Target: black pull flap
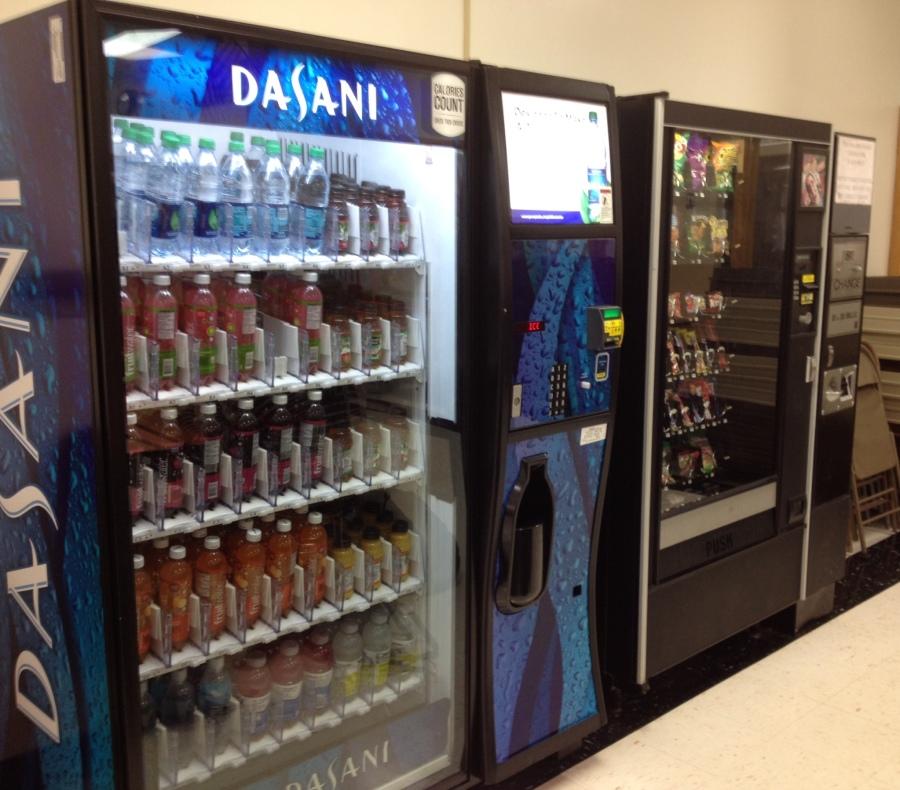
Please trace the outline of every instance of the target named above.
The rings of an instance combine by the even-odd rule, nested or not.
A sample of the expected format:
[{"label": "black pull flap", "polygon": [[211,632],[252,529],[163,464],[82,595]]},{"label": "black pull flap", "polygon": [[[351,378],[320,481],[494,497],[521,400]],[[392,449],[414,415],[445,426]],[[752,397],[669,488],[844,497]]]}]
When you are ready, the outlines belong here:
[{"label": "black pull flap", "polygon": [[497,605],[502,612],[510,614],[530,605],[539,599],[546,587],[551,553],[554,515],[553,495],[546,472],[547,454],[540,454],[523,459],[520,464],[519,475],[509,495],[500,534],[502,571],[497,591]]}]

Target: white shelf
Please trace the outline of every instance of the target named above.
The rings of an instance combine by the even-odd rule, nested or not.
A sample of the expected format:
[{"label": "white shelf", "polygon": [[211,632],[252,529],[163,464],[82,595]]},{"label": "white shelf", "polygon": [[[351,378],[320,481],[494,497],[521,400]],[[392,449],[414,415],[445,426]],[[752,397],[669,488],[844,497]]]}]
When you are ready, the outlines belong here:
[{"label": "white shelf", "polygon": [[325,600],[314,609],[312,620],[307,620],[295,609],[282,619],[280,630],[277,632],[261,620],[247,631],[246,641],[242,643],[234,636],[226,631],[210,643],[209,654],[204,654],[195,644],[189,643],[181,650],[172,653],[172,664],[167,667],[156,655],[149,654],[139,666],[139,679],[143,681],[180,669],[200,666],[213,657],[234,655],[257,645],[266,644],[287,635],[301,633],[318,624],[337,621],[343,616],[364,611],[378,604],[392,603],[400,597],[416,592],[423,587],[423,581],[412,576],[402,587],[399,593],[383,583],[374,592],[371,602],[355,591],[352,599],[345,602],[343,612]]},{"label": "white shelf", "polygon": [[370,703],[359,697],[346,704],[342,716],[332,709],[317,717],[315,724],[311,729],[306,723],[299,721],[284,730],[280,741],[268,733],[250,742],[246,757],[235,745],[230,744],[218,758],[215,767],[210,769],[196,758],[184,769],[179,771],[177,782],[171,783],[160,777],[159,790],[171,790],[206,781],[216,775],[244,764],[247,760],[262,755],[272,754],[282,747],[309,738],[313,733],[333,728],[347,720],[367,713],[379,706],[396,702],[400,697],[418,690],[424,683],[424,676],[420,672],[408,679],[400,693],[386,686],[374,694]]},{"label": "white shelf", "polygon": [[382,471],[372,477],[372,484],[368,485],[357,478],[343,484],[340,492],[321,482],[311,491],[309,499],[293,489],[288,489],[284,495],[279,496],[276,505],[272,505],[262,498],[255,495],[243,503],[241,513],[237,513],[223,504],[207,511],[203,522],[198,521],[188,513],[165,519],[163,530],[157,529],[155,525],[142,518],[132,527],[132,537],[134,544],[151,540],[213,527],[305,506],[328,502],[337,499],[389,488],[422,479],[425,473],[418,467],[409,466],[396,477]]},{"label": "white shelf", "polygon": [[305,270],[330,271],[369,269],[412,269],[423,274],[427,263],[416,255],[405,255],[395,259],[385,255],[374,255],[367,259],[354,255],[340,255],[336,260],[325,256],[308,256],[304,261],[292,255],[279,255],[268,261],[255,255],[238,256],[232,262],[220,255],[205,255],[190,263],[180,256],[153,256],[152,261],[148,263],[131,254],[120,256],[120,270],[123,274],[160,273],[222,272],[235,271],[301,271]]},{"label": "white shelf", "polygon": [[424,373],[423,366],[412,363],[405,363],[396,370],[386,366],[375,367],[369,375],[353,368],[338,379],[324,372],[313,374],[304,382],[290,375],[275,378],[273,387],[258,379],[238,383],[236,391],[219,382],[209,386],[201,386],[196,396],[188,390],[177,386],[167,390],[161,390],[157,400],[140,391],[132,391],[126,395],[126,407],[128,411],[134,411],[168,407],[179,407],[211,401],[222,401],[247,397],[256,397],[349,385],[359,385],[367,383],[417,377]]}]

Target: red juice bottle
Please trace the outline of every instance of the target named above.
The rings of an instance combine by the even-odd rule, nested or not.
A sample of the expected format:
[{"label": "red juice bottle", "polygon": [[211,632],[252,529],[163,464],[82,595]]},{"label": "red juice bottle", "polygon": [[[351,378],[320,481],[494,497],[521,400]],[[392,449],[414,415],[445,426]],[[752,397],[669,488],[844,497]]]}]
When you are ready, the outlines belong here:
[{"label": "red juice bottle", "polygon": [[124,367],[124,380],[126,392],[131,392],[135,388],[136,370],[135,345],[136,319],[136,310],[135,305],[127,290],[127,281],[125,277],[120,277],[120,293],[123,333]]},{"label": "red juice bottle", "polygon": [[206,503],[198,502],[198,507],[212,508],[216,506],[219,496],[219,466],[224,430],[223,424],[217,415],[217,406],[213,403],[203,403],[199,408],[199,412],[189,431],[185,450],[188,458],[194,465],[195,469],[203,468],[205,474],[204,490],[201,497]]},{"label": "red juice bottle", "polygon": [[253,410],[253,400],[249,398],[238,400],[238,411],[234,414],[228,427],[226,452],[234,458],[242,460],[243,488],[243,496],[246,500],[254,493],[256,484],[256,451],[259,445],[259,422]]},{"label": "red juice bottle", "polygon": [[246,381],[254,371],[254,361],[257,303],[256,298],[250,287],[252,279],[250,273],[237,273],[234,279],[234,284],[226,290],[224,300],[219,302],[219,321],[221,328],[237,338],[237,371],[239,380]]},{"label": "red juice bottle", "polygon": [[215,335],[217,327],[217,300],[210,287],[210,274],[197,274],[194,278],[192,287],[185,289],[180,312],[180,329],[191,338],[196,338],[199,342],[199,384],[208,386],[214,382],[216,358],[215,347]]},{"label": "red juice bottle", "polygon": [[309,375],[318,372],[319,361],[320,335],[323,307],[323,299],[322,292],[316,284],[319,276],[314,272],[304,272],[301,281],[293,286],[291,290],[291,314],[288,320],[299,329],[306,332],[309,346],[308,369]]},{"label": "red juice bottle", "polygon": [[322,390],[313,390],[308,393],[308,403],[300,421],[300,445],[307,450],[310,460],[311,485],[315,485],[322,478],[322,452],[327,423],[325,409],[321,402],[322,398]]},{"label": "red juice bottle", "polygon": [[162,446],[156,457],[157,461],[156,465],[157,473],[166,481],[165,506],[165,515],[170,518],[175,516],[182,507],[183,501],[183,474],[184,440],[182,431],[177,422],[178,413],[176,408],[165,408],[160,411],[161,420],[158,430]]},{"label": "red juice bottle", "polygon": [[293,418],[287,406],[288,399],[286,394],[277,394],[272,397],[272,407],[265,416],[265,424],[262,431],[261,444],[268,453],[276,455],[278,459],[278,471],[277,492],[280,494],[284,492],[290,480],[293,439]]},{"label": "red juice bottle", "polygon": [[158,345],[158,362],[159,388],[163,390],[171,389],[174,384],[176,363],[175,350],[175,333],[177,321],[177,301],[171,290],[171,278],[167,275],[155,275],[152,281],[152,286],[146,294],[143,306],[143,327],[148,340],[154,340]]},{"label": "red juice bottle", "polygon": [[128,460],[128,489],[130,514],[133,526],[140,516],[143,504],[143,468],[145,461],[144,455],[149,448],[141,439],[137,425],[137,414],[129,413],[126,419],[126,436]]}]

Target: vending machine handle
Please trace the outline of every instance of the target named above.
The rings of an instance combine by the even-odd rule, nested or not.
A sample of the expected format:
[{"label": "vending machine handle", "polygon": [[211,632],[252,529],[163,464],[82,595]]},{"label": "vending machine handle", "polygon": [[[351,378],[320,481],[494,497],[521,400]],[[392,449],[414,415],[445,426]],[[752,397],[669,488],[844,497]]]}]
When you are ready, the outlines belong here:
[{"label": "vending machine handle", "polygon": [[501,573],[496,593],[496,603],[499,610],[506,614],[513,614],[535,603],[546,589],[553,535],[554,507],[553,495],[546,472],[548,454],[540,454],[521,459],[519,474],[509,495],[500,532]]}]

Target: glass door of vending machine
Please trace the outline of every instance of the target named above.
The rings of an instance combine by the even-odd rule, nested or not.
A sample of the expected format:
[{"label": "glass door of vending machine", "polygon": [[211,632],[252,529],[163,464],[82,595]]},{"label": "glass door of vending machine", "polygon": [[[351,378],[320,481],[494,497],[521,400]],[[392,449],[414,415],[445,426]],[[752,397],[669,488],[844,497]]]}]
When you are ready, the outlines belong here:
[{"label": "glass door of vending machine", "polygon": [[[133,571],[137,641],[129,650],[139,685],[144,787],[154,790],[201,782],[218,787],[323,787],[334,781],[370,788],[428,785],[461,772],[464,737],[466,616],[463,571],[453,558],[466,556],[460,520],[456,383],[456,274],[461,248],[466,66],[355,46],[343,54],[340,44],[205,20],[121,10],[100,15],[105,84],[102,90],[115,211],[101,219],[118,261],[104,262],[104,276],[120,278],[123,365],[121,466],[127,469]],[[434,452],[451,461],[432,466]]]}]

